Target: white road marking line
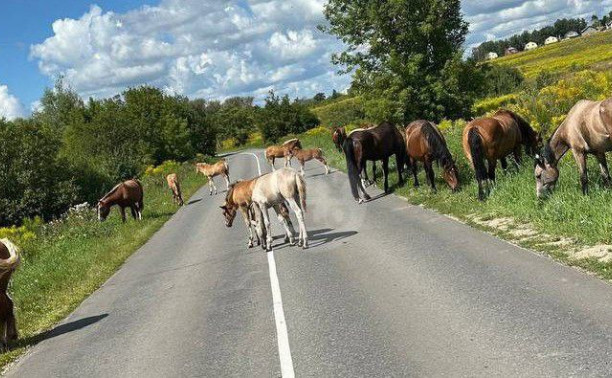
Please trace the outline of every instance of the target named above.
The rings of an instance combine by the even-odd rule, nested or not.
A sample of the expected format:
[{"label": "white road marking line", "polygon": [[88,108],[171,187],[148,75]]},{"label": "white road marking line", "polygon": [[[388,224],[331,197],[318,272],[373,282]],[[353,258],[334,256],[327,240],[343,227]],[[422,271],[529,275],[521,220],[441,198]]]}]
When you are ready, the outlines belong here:
[{"label": "white road marking line", "polygon": [[[280,287],[274,255],[274,251],[267,252],[267,257],[273,301],[273,305],[276,327],[278,348],[281,368],[281,373],[283,378],[294,378],[295,374],[292,359],[289,343],[287,327],[284,312]],[[262,174],[259,158],[255,153],[238,153],[244,155],[251,155],[255,157],[257,164],[259,175]]]}]

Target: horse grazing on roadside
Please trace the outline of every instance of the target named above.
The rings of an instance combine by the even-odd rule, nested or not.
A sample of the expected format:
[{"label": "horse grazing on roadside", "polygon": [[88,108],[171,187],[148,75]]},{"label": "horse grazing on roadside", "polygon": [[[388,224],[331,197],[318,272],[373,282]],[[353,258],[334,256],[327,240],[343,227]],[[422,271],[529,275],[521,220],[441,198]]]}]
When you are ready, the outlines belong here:
[{"label": "horse grazing on roadside", "polygon": [[215,194],[219,193],[214,182],[213,178],[220,175],[225,179],[227,189],[229,190],[230,180],[228,162],[224,159],[222,159],[213,164],[200,163],[196,163],[196,173],[201,173],[207,177],[209,183],[210,195],[212,195],[214,187]]},{"label": "horse grazing on roadside", "polygon": [[284,166],[287,167],[290,163],[292,155],[291,156],[291,151],[295,149],[301,149],[302,147],[300,140],[296,138],[288,140],[279,146],[269,146],[265,151],[265,155],[266,159],[272,167],[272,171],[276,169],[274,163],[276,158],[284,158],[285,160]]},{"label": "horse grazing on roadside", "polygon": [[360,189],[364,195],[365,200],[369,200],[370,197],[365,190],[363,183],[360,179],[360,173],[365,167],[365,162],[369,160],[373,161],[382,160],[383,164],[384,182],[384,187],[385,193],[389,193],[388,176],[389,170],[388,165],[390,156],[395,155],[399,180],[399,185],[403,184],[402,172],[405,160],[406,152],[406,147],[405,142],[401,133],[393,124],[385,122],[371,129],[355,131],[348,135],[343,144],[343,150],[345,154],[351,191],[356,201],[362,204],[363,200],[360,197],[358,189]]},{"label": "horse grazing on roadside", "polygon": [[123,223],[126,221],[125,208],[130,207],[133,218],[138,220],[142,220],[142,211],[144,207],[143,198],[143,186],[137,179],[131,179],[118,184],[100,200],[98,202],[97,208],[98,218],[100,221],[104,221],[110,213],[111,207],[115,205],[119,206],[120,211]]},{"label": "horse grazing on roadside", "polygon": [[268,174],[264,175],[258,178],[253,186],[252,199],[257,211],[259,211],[263,219],[259,224],[259,232],[263,241],[263,246],[267,251],[272,251],[272,235],[268,213],[268,209],[286,202],[295,214],[299,225],[299,230],[298,245],[303,247],[304,249],[308,247],[308,237],[304,219],[304,213],[306,210],[306,184],[304,178],[291,168],[285,167]]},{"label": "horse grazing on roadside", "polygon": [[[490,193],[489,181],[495,182],[495,172],[497,160],[501,160],[502,168],[507,169],[506,156],[513,154],[517,167],[521,162],[521,147],[524,146],[527,154],[533,156],[537,151],[541,142],[541,136],[533,130],[529,124],[521,117],[515,113],[501,108],[491,117],[475,119],[467,124],[463,132],[463,148],[466,156],[474,168],[479,192],[478,196],[481,201]],[[485,165],[485,159],[488,163],[488,169]]]},{"label": "horse grazing on roadside", "polygon": [[[343,152],[343,144],[345,139],[354,132],[366,130],[375,127],[375,125],[366,125],[365,127],[359,128],[353,130],[347,135],[346,131],[344,127],[340,127],[336,128],[332,134],[332,140],[338,152]],[[372,165],[373,182],[368,178],[366,163],[364,163],[363,172],[362,183],[364,186],[368,186],[375,182],[376,178],[376,162],[373,160]]]},{"label": "horse grazing on roadside", "polygon": [[297,159],[300,165],[301,169],[301,174],[304,175],[304,167],[305,163],[313,159],[318,161],[323,164],[326,170],[326,174],[329,174],[329,168],[325,159],[323,155],[323,150],[320,148],[316,148],[312,149],[295,149],[291,151],[291,155]]},{"label": "horse grazing on roadside", "polygon": [[18,247],[16,246],[7,239],[0,239],[0,347],[1,351],[8,351],[8,342],[17,340],[18,334],[14,312],[14,304],[8,292],[8,285],[12,274],[20,262],[20,256]]},{"label": "horse grazing on roadside", "polygon": [[[261,216],[258,217],[259,212],[254,208],[252,197],[254,187],[259,177],[253,179],[241,181],[231,184],[226,196],[224,204],[221,206],[227,227],[231,227],[236,216],[238,209],[242,213],[244,221],[248,231],[248,247],[253,248],[254,230],[258,240],[258,244],[264,246],[261,242],[263,238],[257,226],[262,221]],[[286,233],[285,242],[289,242],[291,245],[295,245],[294,238],[294,229],[289,216],[289,211],[284,202],[272,206],[277,214],[279,222],[283,225]]]},{"label": "horse grazing on roadside", "polygon": [[449,186],[454,191],[458,189],[459,181],[458,170],[444,138],[437,126],[431,122],[423,120],[419,120],[411,123],[405,128],[406,148],[408,159],[408,165],[412,168],[415,188],[419,185],[417,176],[418,170],[418,161],[423,162],[426,173],[427,179],[432,189],[436,192],[433,167],[433,162],[437,162],[443,167],[443,177]]},{"label": "horse grazing on roadside", "polygon": [[542,156],[537,156],[535,160],[536,194],[539,198],[553,190],[559,178],[558,162],[564,156],[567,151],[571,149],[577,164],[580,175],[580,181],[583,194],[588,194],[587,161],[587,153],[595,156],[599,164],[604,185],[610,187],[611,180],[605,153],[612,150],[612,98],[601,101],[593,101],[583,100],[578,102],[570,111],[567,117],[555,131],[549,141],[545,144]]},{"label": "horse grazing on roadside", "polygon": [[168,186],[172,192],[173,197],[173,201],[174,203],[178,203],[179,207],[184,205],[184,201],[183,201],[181,189],[178,177],[179,176],[175,173],[171,173],[166,176],[166,178]]}]

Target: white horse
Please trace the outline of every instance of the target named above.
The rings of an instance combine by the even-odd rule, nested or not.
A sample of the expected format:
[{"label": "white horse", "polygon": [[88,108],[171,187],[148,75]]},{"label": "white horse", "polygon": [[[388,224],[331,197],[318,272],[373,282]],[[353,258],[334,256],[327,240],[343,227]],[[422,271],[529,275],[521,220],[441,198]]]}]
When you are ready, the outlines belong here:
[{"label": "white horse", "polygon": [[306,210],[306,185],[303,177],[294,170],[290,168],[283,168],[260,177],[256,182],[253,189],[252,200],[258,209],[263,219],[259,223],[259,228],[258,233],[264,242],[266,250],[272,251],[272,236],[268,212],[268,208],[276,206],[286,201],[295,214],[299,224],[299,232],[298,245],[302,246],[304,249],[308,247],[308,237],[304,219],[304,213]]}]

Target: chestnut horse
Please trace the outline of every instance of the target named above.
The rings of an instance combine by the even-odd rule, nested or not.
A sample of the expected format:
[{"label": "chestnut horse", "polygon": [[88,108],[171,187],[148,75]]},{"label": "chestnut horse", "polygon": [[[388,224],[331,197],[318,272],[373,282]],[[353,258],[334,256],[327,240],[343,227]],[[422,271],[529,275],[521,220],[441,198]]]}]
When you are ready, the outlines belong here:
[{"label": "chestnut horse", "polygon": [[323,156],[323,150],[320,148],[316,148],[312,149],[295,149],[291,151],[291,155],[297,159],[300,165],[301,169],[301,174],[304,175],[304,166],[307,161],[314,159],[320,162],[324,165],[326,170],[326,174],[329,174],[329,168],[325,159]]},{"label": "chestnut horse", "polygon": [[[479,199],[484,200],[489,191],[489,181],[494,182],[497,160],[501,158],[502,168],[507,168],[506,157],[512,153],[518,166],[521,161],[521,146],[525,145],[525,152],[532,157],[537,151],[541,138],[522,117],[513,112],[503,109],[498,111],[491,117],[476,119],[468,123],[463,132],[463,148],[466,156],[474,168],[478,187]],[[485,164],[485,159],[488,163],[488,170]]]},{"label": "chestnut horse", "polygon": [[[232,227],[238,208],[241,212],[248,231],[248,248],[253,248],[253,230],[255,230],[259,245],[263,245],[261,241],[263,237],[257,228],[258,222],[262,221],[260,216],[258,220],[256,209],[253,206],[252,195],[255,184],[259,177],[253,179],[241,181],[231,184],[226,196],[224,204],[221,206],[227,227]],[[286,233],[285,242],[289,242],[292,246],[294,243],[294,231],[292,223],[289,216],[289,212],[284,202],[274,206],[274,209],[277,214],[279,220],[284,227]]]},{"label": "chestnut horse", "polygon": [[433,167],[433,162],[437,162],[443,167],[443,178],[454,192],[458,188],[459,184],[458,170],[444,138],[437,126],[431,122],[423,120],[419,120],[411,123],[407,126],[405,131],[408,160],[408,165],[412,168],[415,188],[419,185],[417,176],[418,168],[418,161],[423,162],[427,179],[432,189],[436,192]]},{"label": "chestnut horse", "polygon": [[3,352],[8,350],[8,343],[18,339],[18,331],[16,325],[16,319],[14,313],[14,304],[8,292],[8,285],[12,274],[17,267],[20,261],[19,249],[7,239],[0,239],[0,333],[0,348]]},{"label": "chestnut horse", "polygon": [[285,162],[284,165],[285,167],[289,166],[292,155],[291,156],[291,151],[295,149],[301,149],[302,147],[300,140],[296,138],[288,140],[279,146],[269,146],[265,151],[265,155],[266,159],[272,167],[272,170],[276,170],[274,164],[276,158],[285,158]]},{"label": "chestnut horse", "polygon": [[179,206],[183,206],[184,202],[182,196],[180,185],[177,174],[176,173],[172,173],[166,176],[166,178],[168,186],[172,192],[173,197],[173,201],[174,203],[178,203]]},{"label": "chestnut horse", "polygon": [[365,190],[363,183],[360,179],[360,173],[365,167],[365,162],[369,160],[371,161],[382,160],[383,164],[384,182],[384,187],[385,193],[389,193],[388,176],[389,170],[388,165],[390,156],[395,155],[399,180],[399,185],[403,184],[402,172],[405,160],[406,152],[406,147],[405,142],[401,133],[392,123],[385,122],[371,129],[355,131],[348,135],[343,144],[343,150],[345,154],[351,191],[355,200],[360,203],[364,202],[359,195],[359,188],[364,196],[365,201],[371,199]]},{"label": "chestnut horse", "polygon": [[[346,131],[344,127],[340,127],[336,128],[332,134],[332,140],[338,152],[343,152],[342,147],[345,139],[354,132],[359,131],[370,129],[376,126],[374,125],[366,125],[365,127],[359,128],[353,130],[347,135]],[[368,178],[366,163],[364,163],[362,184],[365,186],[371,185],[376,179],[376,165],[375,160],[372,164],[373,181],[370,181],[369,176]]]},{"label": "chestnut horse", "polygon": [[567,151],[571,149],[580,173],[580,181],[583,193],[588,194],[587,161],[587,153],[595,156],[599,164],[603,181],[606,186],[610,186],[611,180],[605,153],[612,150],[612,98],[601,101],[579,101],[570,111],[563,123],[557,128],[544,148],[543,156],[537,156],[535,165],[536,191],[538,198],[553,190],[559,178],[558,162],[564,156]]},{"label": "chestnut horse", "polygon": [[213,187],[217,195],[218,191],[213,179],[215,177],[221,175],[225,179],[226,187],[229,191],[230,180],[229,173],[229,167],[227,161],[224,159],[222,159],[213,164],[200,163],[196,163],[196,173],[201,173],[207,177],[209,183],[210,195],[212,195]]},{"label": "chestnut horse", "polygon": [[142,211],[144,207],[143,200],[143,188],[141,183],[135,179],[131,179],[117,185],[101,199],[98,202],[97,211],[99,220],[104,221],[109,214],[112,206],[118,205],[121,213],[122,221],[126,222],[125,209],[126,207],[130,207],[132,215],[134,219],[142,220]]}]

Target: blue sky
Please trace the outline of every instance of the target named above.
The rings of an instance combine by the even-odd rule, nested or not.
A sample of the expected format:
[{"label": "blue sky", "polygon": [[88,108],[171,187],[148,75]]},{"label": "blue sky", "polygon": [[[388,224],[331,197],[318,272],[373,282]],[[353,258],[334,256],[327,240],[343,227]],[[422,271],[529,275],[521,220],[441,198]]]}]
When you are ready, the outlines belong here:
[{"label": "blue sky", "polygon": [[[315,26],[323,21],[322,11],[325,0],[102,0],[94,2],[67,0],[0,0],[0,114],[10,118],[27,115],[40,97],[45,87],[50,86],[58,75],[63,75],[71,86],[83,96],[105,97],[118,93],[127,87],[143,84],[156,85],[170,92],[188,96],[221,99],[235,95],[263,96],[271,89],[294,96],[309,96],[319,91],[330,92],[333,88],[343,90],[349,85],[350,77],[335,75],[336,70],[329,62],[330,54],[342,47],[338,41],[317,31]],[[612,10],[612,0],[463,0],[463,10],[471,26],[466,48],[485,40],[504,37],[524,30],[543,26],[560,17],[588,16],[593,13],[601,14]]]}]

